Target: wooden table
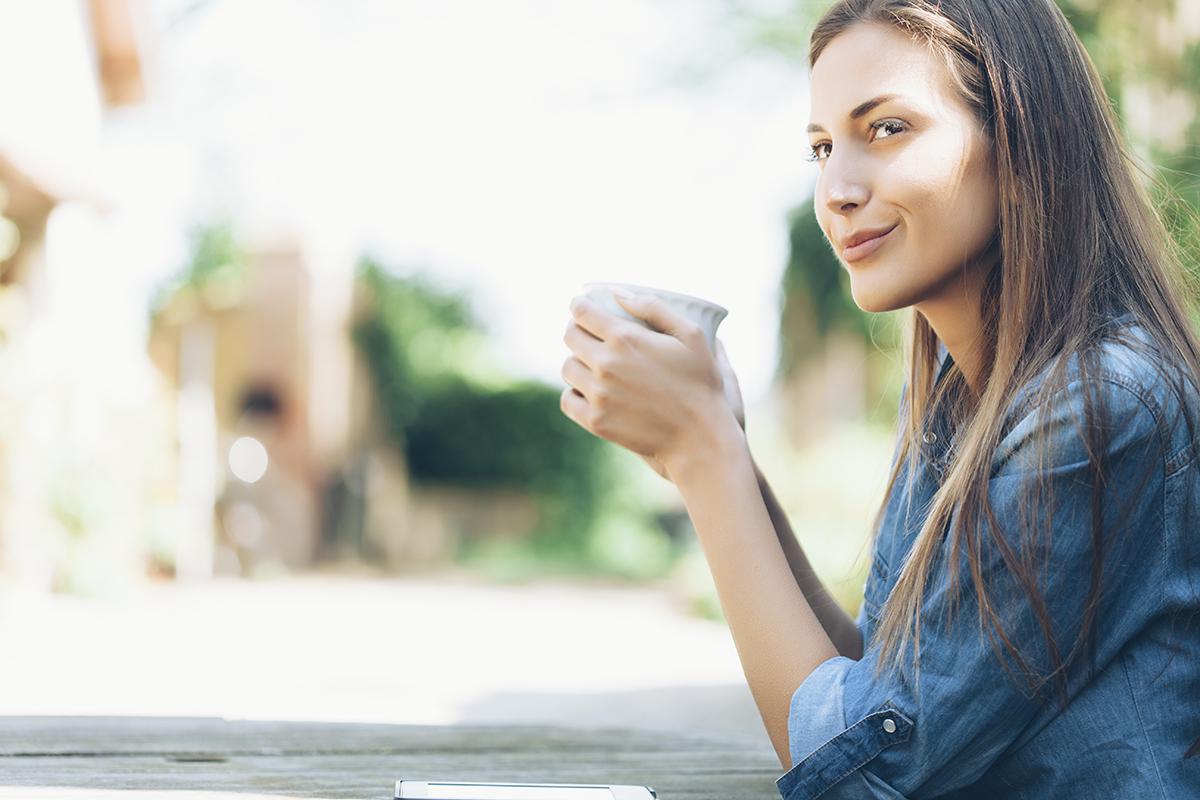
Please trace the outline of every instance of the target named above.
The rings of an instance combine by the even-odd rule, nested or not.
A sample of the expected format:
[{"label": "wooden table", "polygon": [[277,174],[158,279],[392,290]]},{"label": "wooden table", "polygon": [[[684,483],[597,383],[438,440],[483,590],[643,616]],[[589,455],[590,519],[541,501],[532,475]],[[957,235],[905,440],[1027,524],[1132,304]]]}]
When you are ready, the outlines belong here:
[{"label": "wooden table", "polygon": [[[391,798],[396,779],[455,779],[471,781],[642,784],[655,788],[661,800],[777,800],[780,767],[773,753],[745,736],[536,726],[432,726],[234,721],[212,718],[0,717],[0,797],[71,798],[86,796],[60,787],[119,790],[176,790],[334,798]],[[122,792],[95,796],[134,797],[142,795]],[[27,787],[59,787],[35,792]]]}]

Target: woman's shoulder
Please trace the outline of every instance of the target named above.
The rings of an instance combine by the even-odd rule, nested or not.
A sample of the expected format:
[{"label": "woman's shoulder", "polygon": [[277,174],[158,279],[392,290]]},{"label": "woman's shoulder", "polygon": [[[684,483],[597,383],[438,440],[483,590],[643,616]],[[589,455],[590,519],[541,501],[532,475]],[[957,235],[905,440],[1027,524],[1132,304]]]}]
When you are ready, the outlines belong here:
[{"label": "woman's shoulder", "polygon": [[1198,445],[1191,426],[1200,422],[1200,394],[1195,383],[1200,376],[1189,376],[1145,325],[1128,313],[1115,318],[1104,337],[1087,357],[1076,352],[1068,355],[1063,377],[1053,388],[1048,384],[1055,364],[1048,365],[1017,394],[1006,419],[1006,440],[1020,440],[1034,431],[1056,434],[1058,439],[1082,438],[1084,420],[1089,408],[1104,415],[1100,422],[1107,430],[1114,449],[1132,440],[1154,437],[1160,438],[1168,468],[1181,466],[1195,457]]}]

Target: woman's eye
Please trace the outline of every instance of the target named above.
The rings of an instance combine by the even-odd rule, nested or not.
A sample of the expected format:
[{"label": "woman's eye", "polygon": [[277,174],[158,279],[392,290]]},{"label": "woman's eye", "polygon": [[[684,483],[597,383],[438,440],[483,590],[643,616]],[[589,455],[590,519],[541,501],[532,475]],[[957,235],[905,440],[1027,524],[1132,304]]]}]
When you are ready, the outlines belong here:
[{"label": "woman's eye", "polygon": [[[897,119],[886,119],[871,123],[871,140],[890,137],[907,130],[907,124]],[[823,141],[810,146],[810,152],[803,157],[810,162],[818,162],[826,160],[832,152],[832,142]]]},{"label": "woman's eye", "polygon": [[[811,146],[809,154],[805,155],[805,159],[811,162],[816,162],[821,161],[829,157],[833,145],[829,142],[821,142]],[[823,152],[821,148],[826,148]]]},{"label": "woman's eye", "polygon": [[871,123],[871,127],[874,134],[872,139],[884,138],[903,132],[906,128],[905,124],[897,120],[891,119]]}]

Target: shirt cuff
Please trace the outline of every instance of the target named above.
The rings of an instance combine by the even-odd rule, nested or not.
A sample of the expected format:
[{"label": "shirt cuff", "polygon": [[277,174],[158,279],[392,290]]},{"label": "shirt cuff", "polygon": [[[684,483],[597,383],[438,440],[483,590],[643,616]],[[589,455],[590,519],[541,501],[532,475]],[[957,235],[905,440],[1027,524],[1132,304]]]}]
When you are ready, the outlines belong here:
[{"label": "shirt cuff", "polygon": [[[843,656],[834,656],[821,663],[801,684],[792,696],[788,720],[789,750],[794,767],[776,781],[783,800],[803,800],[820,797],[830,800],[839,797],[901,797],[883,783],[863,774],[862,767],[886,747],[908,740],[913,722],[889,702],[848,727],[844,709],[844,687],[847,671],[858,662]],[[836,784],[837,792],[829,793]],[[843,780],[854,774],[853,780]]]}]

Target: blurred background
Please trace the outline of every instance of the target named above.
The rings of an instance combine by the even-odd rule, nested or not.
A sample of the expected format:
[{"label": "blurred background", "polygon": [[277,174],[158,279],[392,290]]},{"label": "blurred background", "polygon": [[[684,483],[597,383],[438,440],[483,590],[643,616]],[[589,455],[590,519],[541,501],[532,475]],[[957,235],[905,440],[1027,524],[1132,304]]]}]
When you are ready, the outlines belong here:
[{"label": "blurred background", "polygon": [[[750,445],[823,579],[852,615],[861,599],[869,522],[883,494],[900,391],[904,314],[863,315],[812,216],[807,140],[806,35],[827,3],[798,0],[403,0],[0,0],[0,641],[0,714],[153,714],[416,723],[543,722],[721,730],[756,738],[770,751],[679,495],[635,457],[582,431],[558,411],[568,303],[586,281],[624,281],[701,295],[731,309],[720,333],[746,394]],[[1200,207],[1200,5],[1182,0],[1062,0],[1102,73],[1138,156],[1170,192],[1155,189],[1194,265],[1200,231],[1187,228],[1188,210]]]}]

